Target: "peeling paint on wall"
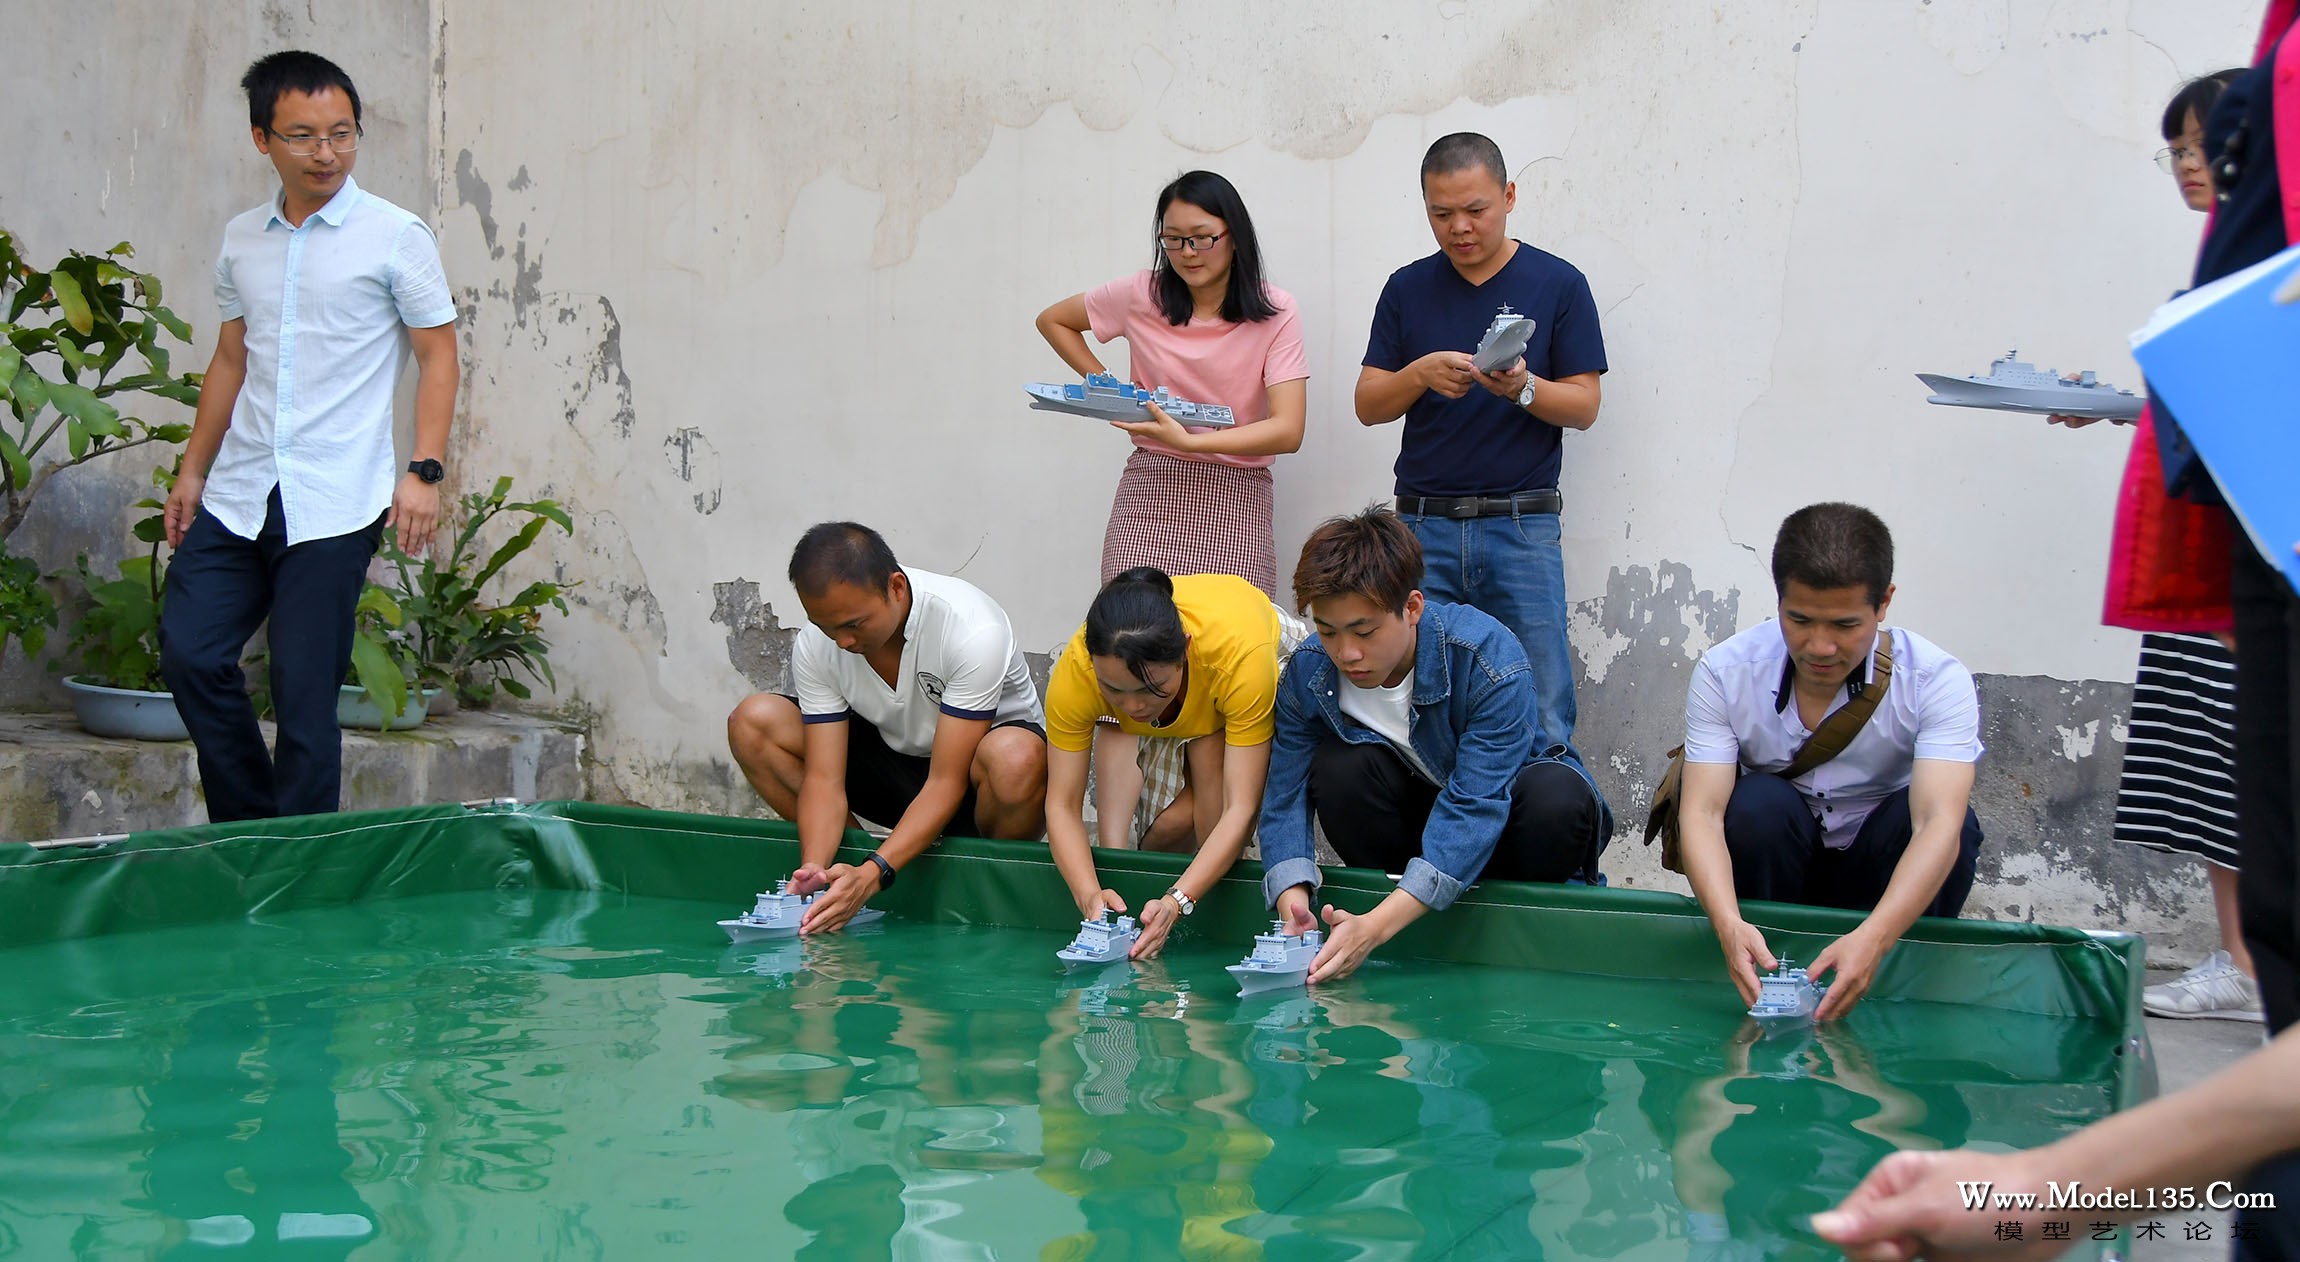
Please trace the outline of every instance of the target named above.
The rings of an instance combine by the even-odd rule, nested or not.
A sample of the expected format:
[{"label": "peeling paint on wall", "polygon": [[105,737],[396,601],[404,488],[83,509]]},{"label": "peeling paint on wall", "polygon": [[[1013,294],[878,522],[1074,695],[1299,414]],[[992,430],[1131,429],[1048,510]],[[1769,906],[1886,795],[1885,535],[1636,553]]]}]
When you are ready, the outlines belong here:
[{"label": "peeling paint on wall", "polygon": [[714,607],[709,622],[728,627],[725,639],[728,662],[759,692],[788,692],[790,688],[790,656],[798,628],[783,626],[773,608],[761,600],[757,582],[738,578],[713,584]]}]

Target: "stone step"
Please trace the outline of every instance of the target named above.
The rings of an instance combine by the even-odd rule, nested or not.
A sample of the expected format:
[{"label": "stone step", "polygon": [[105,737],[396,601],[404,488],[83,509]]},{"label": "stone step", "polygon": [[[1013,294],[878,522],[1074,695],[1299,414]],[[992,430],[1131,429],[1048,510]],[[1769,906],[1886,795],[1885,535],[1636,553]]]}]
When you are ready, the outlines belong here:
[{"label": "stone step", "polygon": [[[168,828],[207,822],[192,743],[106,739],[84,733],[68,713],[0,714],[0,841],[24,841]],[[430,719],[414,730],[384,734],[344,731],[343,808],[354,810],[500,797],[528,800],[580,799],[587,796],[583,731],[524,713],[467,711]],[[263,724],[268,741],[273,725]]]}]

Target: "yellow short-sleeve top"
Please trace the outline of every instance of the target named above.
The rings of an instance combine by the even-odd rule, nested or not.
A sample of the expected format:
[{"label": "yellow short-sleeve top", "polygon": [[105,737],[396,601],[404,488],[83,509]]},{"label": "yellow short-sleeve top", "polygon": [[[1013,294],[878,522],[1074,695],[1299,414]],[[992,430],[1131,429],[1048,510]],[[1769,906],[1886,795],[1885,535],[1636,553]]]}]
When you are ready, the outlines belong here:
[{"label": "yellow short-sleeve top", "polygon": [[1223,731],[1226,745],[1253,746],[1272,740],[1273,710],[1279,671],[1280,625],[1276,608],[1262,591],[1240,577],[1210,574],[1174,577],[1174,600],[1190,644],[1187,649],[1188,679],[1183,705],[1173,721],[1163,726],[1141,724],[1117,714],[1105,704],[1088,656],[1082,624],[1051,671],[1046,698],[1047,737],[1052,747],[1072,752],[1088,752],[1097,720],[1115,717],[1121,729],[1132,734],[1191,739]]}]

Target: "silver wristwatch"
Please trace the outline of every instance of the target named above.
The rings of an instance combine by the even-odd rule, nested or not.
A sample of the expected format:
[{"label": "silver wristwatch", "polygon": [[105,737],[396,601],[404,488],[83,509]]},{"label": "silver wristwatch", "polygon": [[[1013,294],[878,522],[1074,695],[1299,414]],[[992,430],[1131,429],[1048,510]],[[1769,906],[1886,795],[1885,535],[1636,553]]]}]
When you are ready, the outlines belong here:
[{"label": "silver wristwatch", "polygon": [[1182,916],[1187,917],[1194,913],[1196,903],[1177,886],[1167,891],[1167,896],[1175,902]]},{"label": "silver wristwatch", "polygon": [[1519,408],[1530,410],[1536,391],[1536,379],[1529,373],[1526,382],[1517,396],[1516,403]]}]

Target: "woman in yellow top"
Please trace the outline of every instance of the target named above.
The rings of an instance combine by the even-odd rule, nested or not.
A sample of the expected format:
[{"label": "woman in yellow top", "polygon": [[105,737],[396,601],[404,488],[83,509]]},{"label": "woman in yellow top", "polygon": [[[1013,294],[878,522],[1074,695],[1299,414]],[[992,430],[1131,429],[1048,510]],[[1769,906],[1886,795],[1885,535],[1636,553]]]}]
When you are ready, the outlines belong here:
[{"label": "woman in yellow top", "polygon": [[1084,791],[1096,725],[1107,717],[1133,736],[1163,736],[1185,742],[1186,786],[1169,809],[1188,812],[1193,821],[1198,854],[1170,891],[1137,913],[1142,932],[1132,954],[1138,958],[1155,954],[1178,916],[1186,915],[1236,861],[1255,823],[1268,766],[1281,652],[1295,636],[1266,594],[1244,579],[1219,573],[1170,577],[1154,567],[1138,567],[1117,575],[1098,594],[1083,625],[1053,668],[1046,695],[1048,766],[1047,829],[1053,856],[1084,918],[1128,909],[1123,899],[1100,883],[1083,818]]}]

